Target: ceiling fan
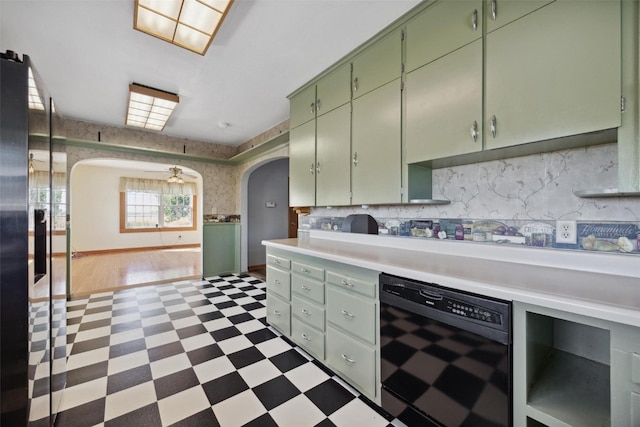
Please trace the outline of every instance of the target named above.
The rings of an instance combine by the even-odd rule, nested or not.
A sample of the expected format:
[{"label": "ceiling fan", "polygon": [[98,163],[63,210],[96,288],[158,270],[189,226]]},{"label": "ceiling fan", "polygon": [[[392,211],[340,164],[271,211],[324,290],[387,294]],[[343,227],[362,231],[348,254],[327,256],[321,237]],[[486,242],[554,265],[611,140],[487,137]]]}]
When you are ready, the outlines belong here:
[{"label": "ceiling fan", "polygon": [[182,169],[176,166],[169,168],[169,170],[172,174],[167,180],[168,183],[175,183],[182,184],[184,183],[184,179],[182,177],[182,173],[183,173]]}]

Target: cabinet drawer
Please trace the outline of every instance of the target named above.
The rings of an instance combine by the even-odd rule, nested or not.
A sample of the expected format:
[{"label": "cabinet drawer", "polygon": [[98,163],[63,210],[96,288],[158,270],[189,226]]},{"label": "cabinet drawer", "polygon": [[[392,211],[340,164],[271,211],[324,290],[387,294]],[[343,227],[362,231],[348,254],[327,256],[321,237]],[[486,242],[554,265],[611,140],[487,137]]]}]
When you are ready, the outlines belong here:
[{"label": "cabinet drawer", "polygon": [[320,307],[294,295],[292,298],[292,315],[298,318],[307,324],[316,328],[321,331],[324,331],[325,327],[325,311],[323,307]]},{"label": "cabinet drawer", "polygon": [[324,282],[310,278],[294,274],[292,278],[292,289],[294,293],[302,296],[323,305],[325,301],[324,296]]},{"label": "cabinet drawer", "polygon": [[289,336],[291,332],[291,316],[290,305],[276,296],[268,292],[267,293],[267,322],[285,335]]},{"label": "cabinet drawer", "polygon": [[290,301],[291,287],[290,276],[289,272],[280,270],[269,266],[267,268],[267,289],[272,292],[279,295],[285,299]]},{"label": "cabinet drawer", "polygon": [[291,321],[291,338],[304,349],[321,360],[324,360],[325,356],[325,337],[323,333],[307,325],[295,317]]},{"label": "cabinet drawer", "polygon": [[290,269],[291,265],[291,261],[288,259],[281,257],[273,255],[267,255],[267,264],[273,266],[284,269]]},{"label": "cabinet drawer", "polygon": [[377,396],[375,388],[376,381],[375,354],[374,350],[356,341],[352,338],[336,330],[329,326],[327,329],[327,346],[326,350],[327,364],[333,369],[344,375],[363,391],[367,393],[371,396]]},{"label": "cabinet drawer", "polygon": [[319,280],[324,281],[324,269],[309,265],[293,261],[291,265],[292,272],[294,272],[306,277],[310,277]]},{"label": "cabinet drawer", "polygon": [[343,274],[327,271],[327,282],[335,285],[344,290],[356,292],[371,298],[375,298],[378,284],[372,281],[368,281],[351,277]]},{"label": "cabinet drawer", "polygon": [[348,294],[329,287],[327,294],[327,320],[353,335],[367,341],[372,344],[376,344],[375,330],[377,312],[375,302],[364,300],[359,297]]}]

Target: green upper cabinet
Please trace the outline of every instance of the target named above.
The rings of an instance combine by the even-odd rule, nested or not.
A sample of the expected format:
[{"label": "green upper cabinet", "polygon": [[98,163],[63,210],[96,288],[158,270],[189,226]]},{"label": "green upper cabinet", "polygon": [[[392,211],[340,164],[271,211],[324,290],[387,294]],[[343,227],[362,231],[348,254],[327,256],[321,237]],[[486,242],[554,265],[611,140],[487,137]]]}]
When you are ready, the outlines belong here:
[{"label": "green upper cabinet", "polygon": [[316,110],[317,116],[327,113],[349,102],[351,98],[351,87],[350,83],[351,73],[351,65],[347,62],[320,80],[316,85],[317,96],[316,105]]},{"label": "green upper cabinet", "polygon": [[[351,65],[347,63],[333,70],[314,85],[307,87],[290,98],[290,140],[289,144],[290,170],[290,206],[315,206],[317,197],[320,204],[348,204],[344,195],[350,195],[349,166],[350,140],[350,114],[349,103],[351,96],[350,87]],[[339,173],[334,169],[338,163],[334,161],[338,153],[343,153],[347,169]],[[322,178],[318,179],[318,174],[323,172]],[[335,196],[335,201],[328,203]],[[339,106],[347,106],[346,110]]]},{"label": "green upper cabinet", "polygon": [[482,150],[482,69],[483,63],[482,40],[478,39],[470,44],[407,74],[405,89],[406,102],[405,129],[406,163],[413,163],[473,152]]},{"label": "green upper cabinet", "polygon": [[352,124],[352,164],[351,168],[352,204],[368,204],[401,203],[401,79],[399,78],[358,98],[353,101]]},{"label": "green upper cabinet", "polygon": [[316,85],[312,85],[290,98],[290,128],[294,128],[316,118]]},{"label": "green upper cabinet", "polygon": [[350,188],[351,110],[351,105],[347,103],[340,107],[318,117],[317,122],[316,157],[316,206],[330,206],[349,205],[351,195]]},{"label": "green upper cabinet", "polygon": [[315,200],[316,137],[316,121],[312,120],[290,130],[289,153],[289,202],[290,206],[315,206]]},{"label": "green upper cabinet", "polygon": [[491,32],[517,19],[542,7],[554,1],[555,0],[486,0],[487,28],[487,33]]},{"label": "green upper cabinet", "polygon": [[406,54],[405,71],[410,72],[453,51],[483,37],[483,17],[482,12],[483,0],[468,1],[464,0],[454,1],[445,1],[441,0],[426,9],[408,22],[406,28]]},{"label": "green upper cabinet", "polygon": [[353,99],[356,99],[385,84],[401,76],[402,72],[402,30],[397,30],[388,34],[354,57],[352,64],[353,68],[352,79],[352,87]]},{"label": "green upper cabinet", "polygon": [[485,59],[485,148],[492,149],[618,127],[621,122],[621,29],[620,2],[616,0],[583,1],[558,0],[487,35]]}]

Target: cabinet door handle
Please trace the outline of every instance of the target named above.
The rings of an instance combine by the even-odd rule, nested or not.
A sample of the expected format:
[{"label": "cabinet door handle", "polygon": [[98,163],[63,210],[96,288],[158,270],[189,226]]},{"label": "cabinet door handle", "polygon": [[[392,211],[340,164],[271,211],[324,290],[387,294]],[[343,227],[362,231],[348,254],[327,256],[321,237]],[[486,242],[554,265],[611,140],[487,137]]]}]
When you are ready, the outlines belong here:
[{"label": "cabinet door handle", "polygon": [[310,166],[310,172],[313,176],[315,172],[315,170],[314,165],[313,162]]},{"label": "cabinet door handle", "polygon": [[353,91],[356,92],[357,92],[359,83],[358,82],[358,78],[356,78],[358,77],[354,78],[353,83]]},{"label": "cabinet door handle", "polygon": [[345,353],[341,353],[341,357],[346,361],[353,364],[354,362],[355,364],[355,360],[350,358],[349,356],[344,354]]},{"label": "cabinet door handle", "polygon": [[355,315],[343,309],[342,311],[341,309],[341,312],[344,316],[352,318],[356,317],[355,316]]},{"label": "cabinet door handle", "polygon": [[474,121],[470,129],[471,133],[471,136],[474,142],[477,142],[478,134],[478,126],[477,121]]},{"label": "cabinet door handle", "polygon": [[342,280],[341,283],[342,285],[351,287],[355,286],[353,284],[346,280]]},{"label": "cabinet door handle", "polygon": [[478,13],[477,9],[473,11],[472,18],[472,26],[474,31],[476,31],[478,27]]},{"label": "cabinet door handle", "polygon": [[303,267],[301,267],[300,271],[304,273],[311,273],[311,271]]},{"label": "cabinet door handle", "polygon": [[310,113],[313,114],[315,113],[315,104],[313,101],[310,105]]},{"label": "cabinet door handle", "polygon": [[491,3],[491,16],[494,21],[497,19],[497,0],[492,0]]},{"label": "cabinet door handle", "polygon": [[274,284],[276,285],[280,285],[281,283],[282,282],[277,279],[274,279]]},{"label": "cabinet door handle", "polygon": [[306,334],[302,333],[301,336],[304,340],[308,341],[312,341],[311,340]]},{"label": "cabinet door handle", "polygon": [[307,286],[303,285],[301,285],[302,290],[306,291],[307,292],[311,291],[311,288]]},{"label": "cabinet door handle", "polygon": [[320,164],[321,163],[317,162],[316,167],[316,174],[320,174]]},{"label": "cabinet door handle", "polygon": [[493,115],[490,120],[490,129],[492,137],[494,138],[496,137],[497,129],[497,120],[495,115]]},{"label": "cabinet door handle", "polygon": [[273,261],[277,264],[281,264],[280,260],[278,259],[273,259]]},{"label": "cabinet door handle", "polygon": [[357,153],[358,152],[354,153],[352,161],[354,166],[357,167],[358,161],[358,157]]},{"label": "cabinet door handle", "polygon": [[301,312],[307,316],[310,316],[311,314],[311,312],[304,308],[300,310],[302,311]]},{"label": "cabinet door handle", "polygon": [[316,112],[319,112],[320,110],[320,108],[321,104],[319,98],[316,102]]},{"label": "cabinet door handle", "polygon": [[273,313],[277,316],[281,316],[281,314],[278,310],[274,310],[274,311]]}]

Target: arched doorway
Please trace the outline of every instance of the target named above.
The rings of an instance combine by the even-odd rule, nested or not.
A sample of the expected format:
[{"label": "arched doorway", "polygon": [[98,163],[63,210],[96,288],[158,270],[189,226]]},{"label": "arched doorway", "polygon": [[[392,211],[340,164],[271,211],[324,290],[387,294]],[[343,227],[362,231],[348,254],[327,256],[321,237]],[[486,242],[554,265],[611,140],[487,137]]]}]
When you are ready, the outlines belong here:
[{"label": "arched doorway", "polygon": [[290,224],[288,200],[288,183],[289,161],[288,157],[271,158],[255,165],[244,173],[242,180],[242,195],[241,218],[242,229],[241,246],[243,248],[241,256],[241,271],[262,270],[266,262],[265,247],[261,244],[262,240],[288,238]]},{"label": "arched doorway", "polygon": [[[168,186],[174,165],[140,161],[101,158],[82,160],[73,165],[70,176],[70,239],[72,256],[70,294],[76,296],[107,290],[200,277],[202,269],[202,257],[200,248],[202,243],[202,196],[202,176],[198,172],[188,168],[178,166],[184,184],[174,183]],[[156,215],[159,219],[143,227],[129,226],[129,207],[128,191],[122,188],[123,179],[137,180],[142,185],[158,184],[155,199],[162,202],[155,208],[153,202],[143,202],[145,221],[149,222],[149,216]],[[192,222],[182,222],[166,213],[177,209],[162,204],[167,195],[172,196],[175,191],[174,197],[189,205],[182,210]],[[156,191],[150,187],[144,190],[145,194]]]}]

